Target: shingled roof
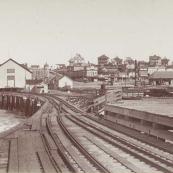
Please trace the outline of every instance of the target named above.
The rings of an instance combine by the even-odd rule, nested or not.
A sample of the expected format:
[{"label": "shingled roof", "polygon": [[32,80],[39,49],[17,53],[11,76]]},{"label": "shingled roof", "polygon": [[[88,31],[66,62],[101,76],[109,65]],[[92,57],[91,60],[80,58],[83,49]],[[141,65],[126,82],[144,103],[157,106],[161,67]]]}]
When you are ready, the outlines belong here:
[{"label": "shingled roof", "polygon": [[150,79],[173,79],[173,71],[157,71],[153,73],[152,73],[150,77]]}]

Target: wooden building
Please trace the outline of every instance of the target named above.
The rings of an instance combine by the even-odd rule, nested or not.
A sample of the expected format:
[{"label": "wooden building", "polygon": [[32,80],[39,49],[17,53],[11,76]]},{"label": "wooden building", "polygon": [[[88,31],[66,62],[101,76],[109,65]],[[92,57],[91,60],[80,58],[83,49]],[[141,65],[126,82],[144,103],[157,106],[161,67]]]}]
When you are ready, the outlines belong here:
[{"label": "wooden building", "polygon": [[26,86],[26,80],[32,78],[32,72],[24,65],[19,63],[12,59],[8,59],[8,60],[1,64],[0,67],[0,88],[25,88]]},{"label": "wooden building", "polygon": [[151,84],[156,85],[173,85],[173,71],[156,71],[158,72],[154,72],[150,77],[149,80]]}]

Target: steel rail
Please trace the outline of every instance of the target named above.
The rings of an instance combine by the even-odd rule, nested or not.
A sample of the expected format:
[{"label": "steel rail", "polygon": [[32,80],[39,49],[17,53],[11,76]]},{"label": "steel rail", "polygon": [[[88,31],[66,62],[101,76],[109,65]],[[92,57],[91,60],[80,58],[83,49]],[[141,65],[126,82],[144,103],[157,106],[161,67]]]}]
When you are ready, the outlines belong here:
[{"label": "steel rail", "polygon": [[[173,173],[173,169],[171,170],[166,167],[164,167],[156,163],[145,157],[141,155],[136,152],[136,154],[134,151],[130,151],[129,149],[122,145],[114,141],[110,140],[107,136],[111,137],[112,139],[117,140],[122,143],[121,139],[116,138],[112,135],[111,135],[103,130],[102,131],[99,127],[98,129],[97,127],[85,122],[78,119],[78,122],[72,119],[73,118],[67,115],[68,118],[73,122],[90,132],[95,135],[101,138],[105,141],[113,145],[113,146],[117,146],[123,150],[124,151],[132,155],[133,155],[143,161],[150,165],[155,167],[159,170],[161,170],[165,172],[166,173]],[[123,144],[131,148],[133,148],[133,150],[140,151],[141,153],[140,149],[134,146],[132,146],[128,143],[123,141]],[[150,153],[151,154],[147,153],[146,154],[143,150],[142,153],[148,155],[148,156],[158,160],[161,161],[159,162],[163,161],[162,159],[156,156],[154,156]],[[164,164],[167,164],[168,166],[172,166],[172,163],[168,162],[167,163],[165,159],[164,162]],[[95,130],[92,130],[89,128],[87,127],[91,127]]]}]

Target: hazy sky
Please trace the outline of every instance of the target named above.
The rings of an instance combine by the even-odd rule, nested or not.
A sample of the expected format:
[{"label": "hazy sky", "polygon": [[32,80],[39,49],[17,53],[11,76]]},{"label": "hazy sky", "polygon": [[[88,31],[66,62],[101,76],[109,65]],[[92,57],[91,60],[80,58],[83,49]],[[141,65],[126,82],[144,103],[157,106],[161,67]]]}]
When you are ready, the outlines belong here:
[{"label": "hazy sky", "polygon": [[129,56],[138,59],[146,59],[147,61],[149,55],[156,54],[167,57],[173,60],[173,0],[0,0],[0,63],[1,63],[8,58],[13,58],[20,62],[27,62],[30,64],[42,64],[47,61],[50,64],[66,63],[70,57],[74,56],[76,53],[80,53],[85,59],[95,63],[99,55],[106,54],[112,58],[116,56],[124,57]]}]

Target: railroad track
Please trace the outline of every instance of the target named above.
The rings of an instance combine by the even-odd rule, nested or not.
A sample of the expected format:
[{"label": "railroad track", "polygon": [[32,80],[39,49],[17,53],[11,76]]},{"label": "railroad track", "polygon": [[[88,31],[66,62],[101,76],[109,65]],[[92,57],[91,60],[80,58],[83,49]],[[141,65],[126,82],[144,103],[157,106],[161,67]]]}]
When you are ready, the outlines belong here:
[{"label": "railroad track", "polygon": [[[106,142],[117,148],[118,148],[122,151],[129,154],[129,155],[133,156],[138,159],[142,162],[144,162],[152,167],[154,167],[159,171],[170,173],[173,172],[173,165],[171,160],[169,160],[163,159],[154,154],[147,151],[148,150],[143,150],[139,148],[136,146],[132,145],[128,142],[120,139],[108,133],[103,130],[99,129],[95,126],[92,125],[85,122],[82,122],[78,120],[71,118],[73,117],[68,116],[68,120],[69,119],[76,124],[93,134],[98,137],[102,139]],[[122,164],[124,164],[123,162]],[[135,171],[134,169],[133,171]],[[151,170],[152,172],[152,169]]]},{"label": "railroad track", "polygon": [[[138,145],[139,143],[139,146],[142,146],[150,148],[151,152],[153,152],[153,150],[157,153],[158,151],[162,151],[163,154],[164,152],[166,158],[170,159],[170,157],[173,159],[173,152],[169,151],[169,152],[164,148],[160,147],[159,145],[155,145],[155,143],[147,141],[144,139],[135,137],[134,135],[130,135],[128,132],[128,134],[125,132],[116,128],[116,129],[114,128],[115,124],[116,123],[111,123],[111,125],[109,125],[110,122],[108,123],[100,121],[98,118],[91,116],[88,114],[84,112],[78,108],[68,103],[64,100],[61,98],[54,96],[53,96],[54,98],[59,100],[60,101],[64,104],[63,109],[67,112],[71,113],[72,114],[76,113],[80,116],[86,117],[88,121],[89,119],[93,123],[95,122],[97,126],[100,125],[101,127],[103,126],[108,129],[111,130],[111,128],[114,132],[116,131],[120,135],[119,137],[123,136],[123,138],[127,138],[127,140],[132,140],[135,145],[137,141]],[[163,156],[162,154],[160,155]],[[171,156],[169,157],[170,154]]]},{"label": "railroad track", "polygon": [[[67,156],[67,152],[65,148],[62,144],[57,135],[53,133],[52,128],[52,126],[50,121],[51,115],[50,117],[51,111],[52,108],[53,110],[53,107],[51,107],[51,110],[49,107],[46,117],[42,116],[40,119],[40,134],[42,138],[43,143],[48,155],[50,160],[51,160],[53,167],[54,165],[55,170],[57,173],[68,172],[76,172],[74,167],[71,165],[69,160]],[[43,170],[43,173],[45,172],[44,169],[45,168],[42,168],[42,164],[40,162],[40,165]],[[38,159],[39,161],[39,156]]]},{"label": "railroad track", "polygon": [[[92,135],[86,131],[82,131],[84,130],[78,127],[76,128],[75,124],[74,124],[63,118],[67,128],[69,129],[70,133],[75,134],[83,147],[96,159],[105,167],[110,171],[108,172],[120,172],[129,173],[133,172],[138,173],[144,173],[143,171],[136,167],[132,164],[121,157],[117,153],[112,154],[112,151],[102,145],[103,140],[102,142],[98,141],[96,135]],[[83,133],[80,135],[78,134]]]},{"label": "railroad track", "polygon": [[[139,147],[139,145],[135,145],[130,139],[130,141],[122,136],[115,135],[113,132],[100,125],[92,120],[87,118],[83,116],[84,113],[78,109],[67,103],[63,100],[53,96],[43,96],[48,99],[49,105],[47,109],[40,117],[40,119],[38,131],[41,137],[42,142],[48,157],[48,161],[50,160],[51,164],[53,168],[51,173],[87,173],[91,172],[100,173],[108,173],[115,172],[119,173],[119,169],[124,173],[142,173],[146,172],[146,170],[141,169],[139,165],[144,165],[147,167],[147,172],[160,173],[173,173],[173,158],[172,161],[170,155],[166,157],[161,157],[154,152],[151,153],[146,146]],[[41,173],[48,173],[50,169],[47,169],[44,160],[40,151],[35,151],[36,157],[39,164]],[[84,132],[82,137],[74,133],[73,128],[78,128]],[[140,163],[144,162],[144,164]]]},{"label": "railroad track", "polygon": [[[109,133],[99,127],[96,126],[96,124],[87,123],[86,119],[84,120],[82,120],[82,116],[81,115],[79,119],[79,115],[77,116],[73,116],[72,118],[72,114],[70,114],[70,117],[68,114],[67,118],[74,122],[76,124],[80,126],[91,133],[99,137],[105,141],[117,147],[117,146],[128,153],[134,156],[140,160],[148,164],[152,167],[155,167],[158,171],[170,173],[173,172],[173,161],[170,155],[167,157],[160,156],[160,155],[154,152],[150,152],[152,151],[147,149],[149,148],[145,148],[145,146],[140,147],[131,143],[119,136],[116,136],[112,134],[109,132]],[[71,110],[77,112],[77,113],[81,113],[83,113],[78,110],[70,105],[69,105],[62,100],[61,100],[70,110],[67,110],[71,113]]]},{"label": "railroad track", "polygon": [[[79,142],[70,132],[66,127],[63,122],[61,116],[57,116],[57,120],[58,124],[52,128],[53,126],[51,123],[51,117],[49,116],[47,116],[46,121],[46,126],[50,135],[54,141],[57,147],[60,154],[64,160],[64,161],[68,166],[69,170],[72,172],[91,172],[106,173],[110,173],[110,171],[104,167],[101,163],[97,162],[99,161],[93,157]],[[58,131],[61,129],[66,136],[74,146],[69,148],[70,147],[65,146],[64,141],[67,140],[62,137],[62,134],[57,134],[57,130]],[[53,103],[54,107],[59,111],[59,105],[55,102],[54,101],[49,99],[50,102]],[[74,150],[80,155],[75,155],[77,154],[72,150]],[[81,156],[81,158],[80,159],[77,157]],[[56,128],[59,127],[61,128]]]},{"label": "railroad track", "polygon": [[[143,139],[139,139],[133,136],[129,136],[129,135],[122,131],[118,131],[113,128],[105,123],[104,121],[104,123],[98,119],[83,112],[79,109],[75,107],[74,107],[66,102],[62,99],[60,98],[56,98],[59,100],[63,102],[65,106],[64,109],[65,111],[70,113],[71,114],[78,113],[78,116],[83,116],[80,118],[86,118],[86,121],[89,121],[90,119],[90,122],[95,123],[96,126],[98,126],[106,128],[108,131],[116,133],[117,137],[120,138],[121,138],[127,141],[131,141],[133,145],[137,145],[137,143],[139,147],[143,147],[150,151],[150,152],[154,152],[159,155],[158,151],[159,153],[160,151],[160,157],[164,157],[169,160],[169,159],[173,161],[173,152],[169,152],[163,148],[160,147],[155,145],[152,142],[152,144],[149,142]],[[71,111],[72,110],[74,111]]]},{"label": "railroad track", "polygon": [[[47,108],[47,110],[43,111],[40,116],[36,117],[29,128],[24,130],[30,134],[37,134],[38,137],[41,143],[40,143],[44,148],[40,150],[32,145],[34,155],[36,163],[38,171],[42,173],[49,173],[47,172],[56,173],[84,173],[90,172],[101,173],[108,173],[110,172],[95,159],[81,146],[72,134],[68,133],[68,131],[61,120],[61,118],[59,115],[59,106],[52,101],[52,99],[48,99],[50,104]],[[7,169],[9,173],[14,170],[11,165],[17,169],[14,171],[19,171],[19,166],[17,163],[19,162],[17,154],[19,152],[16,150],[14,151],[17,153],[12,155],[16,157],[16,163],[14,159],[8,161],[8,165],[10,162],[10,171]],[[51,113],[49,106],[53,109],[56,108],[56,116]],[[12,143],[16,142],[14,146],[18,148],[17,139]],[[58,121],[52,120],[57,117]],[[22,139],[20,137],[20,141],[26,137],[22,137]],[[47,165],[46,161],[50,162]],[[34,122],[34,128],[32,126]],[[64,133],[60,133],[61,130]],[[10,150],[9,153],[13,153]],[[31,170],[33,168],[27,168]],[[49,165],[51,167],[46,167]],[[44,151],[45,148],[45,152]]]}]

